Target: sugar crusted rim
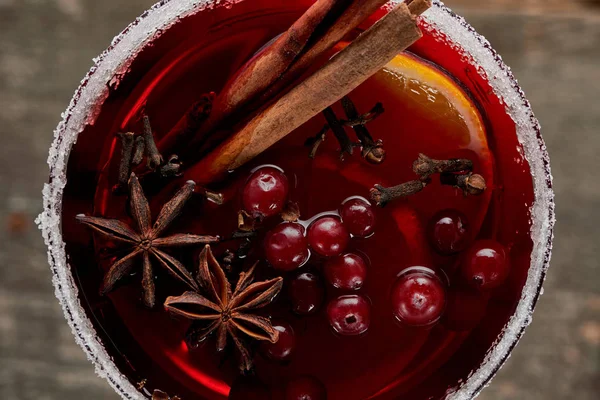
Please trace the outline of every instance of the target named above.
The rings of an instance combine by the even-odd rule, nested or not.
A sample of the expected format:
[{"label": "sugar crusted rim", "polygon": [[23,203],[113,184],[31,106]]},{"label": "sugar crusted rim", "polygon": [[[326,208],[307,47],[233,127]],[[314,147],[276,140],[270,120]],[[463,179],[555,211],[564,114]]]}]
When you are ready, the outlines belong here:
[{"label": "sugar crusted rim", "polygon": [[[95,121],[101,105],[109,95],[108,83],[116,76],[126,73],[136,55],[149,43],[162,32],[177,22],[177,18],[183,18],[209,8],[237,3],[244,0],[163,0],[141,15],[118,35],[101,55],[93,60],[94,64],[75,93],[68,108],[54,132],[54,140],[49,153],[50,180],[43,188],[43,211],[36,220],[48,248],[48,259],[52,271],[55,294],[60,303],[77,342],[94,365],[98,375],[106,379],[116,392],[124,399],[147,399],[118,369],[107,352],[80,303],[76,286],[67,261],[61,229],[62,196],[66,183],[66,170],[69,153],[80,132]],[[503,101],[508,115],[514,120],[518,138],[530,167],[533,179],[535,200],[531,208],[532,223],[531,234],[534,246],[531,255],[531,262],[526,283],[516,310],[493,346],[489,349],[483,362],[459,387],[448,391],[446,398],[450,400],[464,400],[476,397],[506,361],[530,322],[532,313],[540,294],[551,256],[555,210],[549,159],[538,123],[523,92],[509,69],[484,37],[480,35],[461,17],[455,14],[440,1],[434,0],[434,6],[423,15],[425,30],[442,33],[455,49],[465,55],[487,80],[497,96]],[[393,0],[388,4],[397,4],[399,0]]]}]

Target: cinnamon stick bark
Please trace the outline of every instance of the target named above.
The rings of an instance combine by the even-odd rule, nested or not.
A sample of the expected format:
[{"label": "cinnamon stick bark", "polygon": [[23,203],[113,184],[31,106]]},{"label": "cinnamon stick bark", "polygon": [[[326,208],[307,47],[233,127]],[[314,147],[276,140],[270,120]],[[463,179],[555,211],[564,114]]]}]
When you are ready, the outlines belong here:
[{"label": "cinnamon stick bark", "polygon": [[270,87],[277,78],[286,71],[303,51],[319,26],[328,16],[344,5],[349,0],[319,0],[312,5],[294,24],[271,45],[247,64],[224,88],[214,104],[214,112],[211,116],[207,125],[208,130],[221,120]]},{"label": "cinnamon stick bark", "polygon": [[[209,118],[196,128],[195,140],[186,145],[192,149],[203,147],[211,148],[223,139],[223,135],[213,132],[222,122],[249,104],[264,104],[285,89],[305,72],[311,65],[332,48],[350,32],[354,30],[388,0],[317,0],[308,11],[271,45],[256,56],[237,74],[228,82],[215,101]],[[185,115],[176,126],[159,142],[159,149],[163,150],[163,145],[172,148],[178,142],[183,143],[180,132],[189,130],[187,123],[188,119]],[[210,138],[206,133],[211,132]]]},{"label": "cinnamon stick bark", "polygon": [[413,0],[410,4],[410,8],[404,3],[399,4],[385,16],[334,57],[323,67],[262,111],[226,141],[185,172],[186,179],[193,179],[199,184],[207,184],[222,176],[226,172],[237,168],[253,158],[306,122],[321,111],[342,98],[383,67],[399,53],[404,50],[422,36],[416,21],[416,15],[411,9],[422,12],[431,6],[431,0]]},{"label": "cinnamon stick bark", "polygon": [[337,20],[318,42],[317,42],[275,82],[270,86],[268,91],[261,96],[260,101],[267,101],[301,76],[317,59],[330,50],[347,35],[355,29],[370,16],[389,0],[354,0]]},{"label": "cinnamon stick bark", "polygon": [[405,3],[406,4],[413,15],[420,15],[422,14],[429,9],[432,5],[432,1],[408,0],[406,0]]}]

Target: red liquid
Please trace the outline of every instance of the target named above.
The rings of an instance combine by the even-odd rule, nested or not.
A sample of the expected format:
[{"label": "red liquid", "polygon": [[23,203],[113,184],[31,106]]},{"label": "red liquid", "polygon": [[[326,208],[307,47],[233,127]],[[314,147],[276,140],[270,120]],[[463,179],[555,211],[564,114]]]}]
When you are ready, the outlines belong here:
[{"label": "red liquid", "polygon": [[[477,367],[516,307],[527,273],[531,248],[528,207],[534,199],[529,168],[519,151],[514,125],[484,80],[450,48],[427,35],[409,50],[417,55],[440,65],[462,85],[478,106],[487,130],[482,140],[456,115],[439,116],[428,104],[406,91],[401,81],[390,72],[380,72],[350,95],[360,112],[366,112],[377,102],[382,102],[387,112],[367,126],[375,138],[384,140],[388,156],[380,167],[365,163],[357,153],[340,163],[335,139],[330,135],[311,161],[303,141],[320,130],[325,121],[320,115],[211,189],[222,191],[228,201],[220,207],[197,198],[189,202],[182,217],[171,227],[173,232],[227,234],[235,229],[241,187],[251,169],[263,164],[275,164],[284,169],[290,182],[290,198],[299,203],[303,220],[337,208],[345,198],[357,195],[366,197],[373,184],[388,186],[414,179],[411,167],[420,152],[438,159],[464,157],[474,160],[474,170],[487,178],[488,190],[480,197],[464,197],[459,190],[434,182],[421,193],[376,210],[377,224],[373,237],[351,240],[349,249],[368,259],[368,277],[360,293],[371,301],[371,324],[365,336],[343,337],[333,334],[325,313],[327,301],[344,293],[327,286],[325,303],[318,312],[302,318],[291,313],[286,290],[262,313],[289,322],[296,333],[296,349],[291,360],[283,365],[256,355],[256,376],[279,398],[288,379],[310,374],[325,384],[330,399],[438,398]],[[202,92],[215,91],[262,45],[289,26],[310,2],[258,1],[237,3],[232,9],[219,8],[188,18],[162,36],[135,61],[130,72],[108,98],[94,126],[85,129],[72,151],[64,200],[64,236],[84,307],[119,368],[135,383],[147,379],[146,390],[158,388],[183,398],[225,399],[238,374],[235,354],[217,354],[212,338],[197,349],[189,350],[183,340],[189,321],[173,319],[160,308],[150,312],[140,304],[140,272],[104,299],[97,295],[103,272],[111,265],[111,258],[96,254],[88,231],[75,223],[74,215],[84,213],[123,218],[125,198],[112,196],[120,152],[113,134],[126,129],[140,131],[135,119],[143,102],[159,137],[165,134]],[[450,208],[463,212],[470,222],[471,240],[492,238],[507,246],[512,267],[508,282],[488,295],[471,297],[487,303],[484,316],[478,315],[467,331],[455,324],[440,323],[429,329],[408,328],[394,320],[389,294],[398,274],[407,267],[421,264],[448,276],[451,292],[464,291],[456,270],[461,255],[442,256],[435,253],[426,238],[426,224],[437,211]],[[157,305],[168,295],[178,295],[187,290],[157,268]],[[197,267],[191,250],[172,253],[193,271]],[[321,270],[321,261],[314,256],[303,269]],[[277,274],[263,262],[259,279]],[[144,188],[150,199],[160,187],[151,183]],[[258,244],[247,262],[263,258]],[[212,249],[219,256],[227,245],[218,245]],[[333,108],[340,118],[344,115],[339,103]],[[153,217],[157,215],[160,204],[153,204]]]}]

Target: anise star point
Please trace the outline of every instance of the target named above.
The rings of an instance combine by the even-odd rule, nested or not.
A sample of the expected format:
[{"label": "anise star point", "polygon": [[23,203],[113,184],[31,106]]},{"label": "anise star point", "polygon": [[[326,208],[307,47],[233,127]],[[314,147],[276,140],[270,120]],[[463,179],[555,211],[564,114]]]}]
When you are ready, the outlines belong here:
[{"label": "anise star point", "polygon": [[142,276],[143,298],[144,304],[149,307],[155,307],[155,289],[152,259],[156,261],[174,276],[194,289],[197,289],[197,284],[192,275],[182,263],[161,249],[165,248],[212,243],[220,241],[218,236],[212,236],[188,234],[176,234],[166,237],[160,236],[175,218],[180,214],[183,207],[192,195],[195,185],[193,181],[188,181],[162,208],[154,224],[152,225],[149,204],[136,175],[132,173],[129,181],[130,199],[130,206],[135,228],[117,219],[110,219],[80,215],[76,217],[78,221],[86,225],[102,235],[112,240],[129,246],[130,251],[124,256],[112,264],[109,271],[105,274],[100,293],[105,294],[113,290],[117,282],[132,270],[136,259],[141,255],[143,262]]},{"label": "anise star point", "polygon": [[279,333],[272,325],[269,319],[252,313],[252,311],[270,304],[282,289],[284,279],[280,277],[261,282],[253,282],[255,269],[258,262],[247,271],[240,274],[236,287],[233,291],[224,271],[214,256],[209,245],[206,245],[200,255],[199,267],[196,279],[199,287],[199,291],[189,291],[180,296],[174,296],[168,297],[164,304],[167,311],[191,320],[204,322],[206,326],[199,334],[195,335],[194,340],[200,342],[206,339],[209,335],[216,333],[216,346],[218,351],[224,350],[230,336],[241,355],[240,369],[249,370],[252,366],[252,358],[242,339],[240,333],[257,340],[264,340],[274,343],[278,340]]}]

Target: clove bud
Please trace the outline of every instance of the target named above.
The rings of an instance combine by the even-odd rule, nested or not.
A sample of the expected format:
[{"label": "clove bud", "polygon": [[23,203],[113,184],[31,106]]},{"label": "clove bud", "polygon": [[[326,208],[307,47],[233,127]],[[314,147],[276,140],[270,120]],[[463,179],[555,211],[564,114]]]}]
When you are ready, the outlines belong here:
[{"label": "clove bud", "polygon": [[170,177],[174,177],[181,176],[181,170],[182,164],[179,160],[178,155],[172,155],[169,159],[167,163],[160,168],[160,172],[161,176],[166,178]]},{"label": "clove bud", "polygon": [[355,105],[349,97],[345,96],[342,100],[342,106],[348,119],[349,120],[341,122],[345,125],[353,128],[362,148],[361,156],[371,164],[381,164],[385,159],[386,153],[381,140],[375,141],[366,127],[366,124],[380,116],[384,111],[382,103],[377,103],[373,109],[365,114],[360,116]]},{"label": "clove bud", "polygon": [[428,182],[420,180],[415,180],[413,181],[406,182],[399,185],[387,188],[380,185],[375,185],[370,191],[370,198],[380,207],[384,207],[389,202],[396,199],[413,195],[423,190],[427,186]]},{"label": "clove bud", "polygon": [[157,148],[154,138],[153,133],[148,115],[143,115],[143,135],[144,137],[148,168],[152,170],[156,170],[162,163],[163,159],[160,153]]},{"label": "clove bud", "polygon": [[124,192],[128,187],[129,178],[131,173],[131,162],[134,144],[134,133],[130,132],[125,133],[118,133],[117,135],[121,140],[121,158],[119,166],[119,172],[118,183],[114,190],[117,192]]},{"label": "clove bud", "polygon": [[427,179],[436,173],[463,172],[470,172],[474,166],[471,160],[463,159],[435,160],[421,153],[418,158],[413,164],[413,171],[423,179]]},{"label": "clove bud", "polygon": [[454,186],[463,190],[465,196],[470,195],[481,195],[485,191],[487,187],[485,178],[478,174],[469,173],[467,174],[461,174],[445,173],[440,176],[440,180],[442,184]]}]

